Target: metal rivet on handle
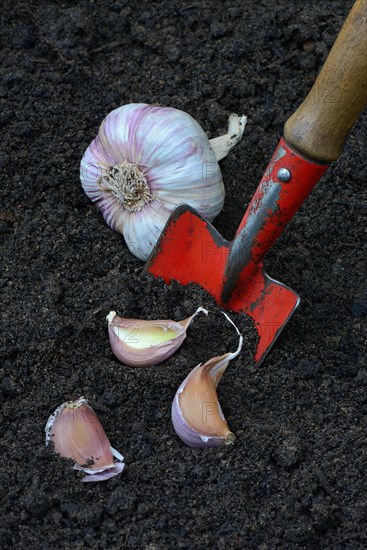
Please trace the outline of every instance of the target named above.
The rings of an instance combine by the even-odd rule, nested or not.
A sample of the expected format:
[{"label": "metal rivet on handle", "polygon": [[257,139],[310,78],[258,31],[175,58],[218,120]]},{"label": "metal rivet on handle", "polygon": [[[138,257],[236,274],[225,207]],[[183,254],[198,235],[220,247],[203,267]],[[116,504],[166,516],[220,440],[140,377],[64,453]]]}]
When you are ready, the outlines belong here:
[{"label": "metal rivet on handle", "polygon": [[291,177],[291,174],[289,170],[285,168],[280,168],[277,174],[279,180],[285,183],[289,181]]}]

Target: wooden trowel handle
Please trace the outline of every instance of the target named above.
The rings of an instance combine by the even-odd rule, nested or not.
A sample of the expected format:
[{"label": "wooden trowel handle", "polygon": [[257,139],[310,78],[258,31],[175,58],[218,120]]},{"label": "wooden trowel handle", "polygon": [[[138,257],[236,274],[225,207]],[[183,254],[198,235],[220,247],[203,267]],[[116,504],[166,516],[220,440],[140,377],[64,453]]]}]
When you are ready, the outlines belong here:
[{"label": "wooden trowel handle", "polygon": [[285,124],[284,135],[286,142],[297,151],[309,159],[315,162],[328,164],[338,158],[342,152],[346,140],[353,125],[367,104],[367,0],[357,0],[348,16],[320,73],[308,95],[301,105]]}]

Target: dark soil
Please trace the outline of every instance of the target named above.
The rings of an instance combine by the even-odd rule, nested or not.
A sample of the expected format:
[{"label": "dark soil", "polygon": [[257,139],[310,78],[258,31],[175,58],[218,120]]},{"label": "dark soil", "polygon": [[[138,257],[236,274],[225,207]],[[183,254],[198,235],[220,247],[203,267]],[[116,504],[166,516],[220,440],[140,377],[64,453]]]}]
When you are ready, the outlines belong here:
[{"label": "dark soil", "polygon": [[[79,184],[79,161],[107,112],[123,104],[139,101],[172,106],[189,112],[212,137],[224,130],[229,112],[246,113],[250,120],[242,142],[221,165],[227,192],[225,208],[214,224],[227,237],[231,239],[281,134],[284,122],[309,90],[353,1],[340,0],[280,1],[251,0],[159,2],[112,0],[60,1],[2,1],[0,116],[2,126],[0,231],[3,259],[0,276],[2,311],[0,390],[1,402],[0,539],[2,548],[87,549],[157,548],[360,549],[367,547],[366,440],[367,419],[366,320],[367,309],[366,270],[366,114],[355,126],[342,157],[328,172],[266,259],[268,273],[298,290],[303,301],[265,363],[255,370],[251,360],[254,332],[246,318],[239,321],[246,337],[243,354],[231,363],[218,389],[225,416],[238,439],[233,447],[194,450],[182,445],[171,426],[170,406],[177,387],[194,365],[236,347],[236,335],[223,316],[197,317],[180,351],[162,366],[134,370],[118,363],[110,351],[105,316],[112,308],[125,317],[170,318],[178,320],[192,314],[200,304],[216,310],[210,298],[196,288],[167,287],[158,280],[140,278],[142,264],[129,253],[120,235],[110,230]],[[44,444],[44,425],[50,413],[63,401],[85,395],[99,415],[112,444],[126,457],[124,473],[103,483],[82,484],[68,462],[57,458]]]}]

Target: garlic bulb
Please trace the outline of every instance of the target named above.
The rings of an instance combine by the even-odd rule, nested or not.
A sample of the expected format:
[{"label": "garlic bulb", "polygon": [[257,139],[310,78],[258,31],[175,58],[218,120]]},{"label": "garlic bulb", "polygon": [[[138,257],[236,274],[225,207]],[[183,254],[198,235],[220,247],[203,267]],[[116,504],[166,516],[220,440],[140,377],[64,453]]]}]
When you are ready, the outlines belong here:
[{"label": "garlic bulb", "polygon": [[110,342],[113,353],[124,364],[135,367],[140,367],[156,365],[168,359],[182,344],[186,337],[186,331],[191,322],[198,313],[202,312],[208,314],[207,310],[200,306],[193,315],[182,321],[178,322],[170,320],[153,320],[127,319],[118,317],[114,311],[110,312],[107,317]]},{"label": "garlic bulb", "polygon": [[130,251],[141,260],[146,260],[152,251],[173,209],[179,204],[189,204],[211,222],[221,210],[224,202],[224,187],[217,158],[223,158],[234,145],[241,139],[247,118],[231,115],[229,125],[230,133],[214,140],[212,146],[202,128],[190,115],[177,109],[143,104],[129,104],[114,110],[102,122],[97,136],[86,150],[81,162],[80,176],[83,188],[92,201],[96,202],[109,226],[123,235]]},{"label": "garlic bulb", "polygon": [[180,386],[175,396],[172,406],[172,423],[177,434],[183,442],[192,447],[208,447],[234,443],[235,437],[230,430],[224,417],[218,398],[216,388],[230,361],[240,353],[242,347],[243,339],[235,325],[224,312],[222,312],[228,320],[232,323],[240,337],[237,350],[232,353],[227,353],[219,357],[214,357],[203,365],[199,364],[191,372]]},{"label": "garlic bulb", "polygon": [[[45,428],[46,434],[46,445],[53,441],[55,451],[63,457],[75,459],[74,469],[83,471],[88,475],[83,478],[82,482],[90,482],[106,480],[122,472],[124,468],[123,457],[119,452],[112,448],[103,428],[96,414],[85,398],[81,397],[77,400],[63,403],[49,418]],[[115,463],[113,456],[117,459]]]}]

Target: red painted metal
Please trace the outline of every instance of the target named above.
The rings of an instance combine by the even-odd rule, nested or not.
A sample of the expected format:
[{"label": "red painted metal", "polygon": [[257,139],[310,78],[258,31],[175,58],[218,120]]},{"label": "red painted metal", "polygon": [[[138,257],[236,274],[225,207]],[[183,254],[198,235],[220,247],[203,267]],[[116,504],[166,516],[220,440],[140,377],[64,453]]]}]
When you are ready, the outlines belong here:
[{"label": "red painted metal", "polygon": [[[173,279],[177,280],[182,284],[197,283],[209,292],[220,305],[233,311],[247,313],[254,320],[259,336],[255,359],[257,363],[263,360],[285,324],[299,303],[299,296],[288,287],[272,279],[264,272],[262,261],[266,253],[282,232],[287,224],[326,170],[328,166],[313,164],[294,151],[281,139],[237,231],[234,241],[230,243],[221,237],[214,227],[191,208],[184,205],[177,208],[168,222],[146,267],[146,271],[156,276],[161,277],[168,283]],[[292,175],[287,183],[279,180],[278,174],[279,168],[286,168]]]}]

